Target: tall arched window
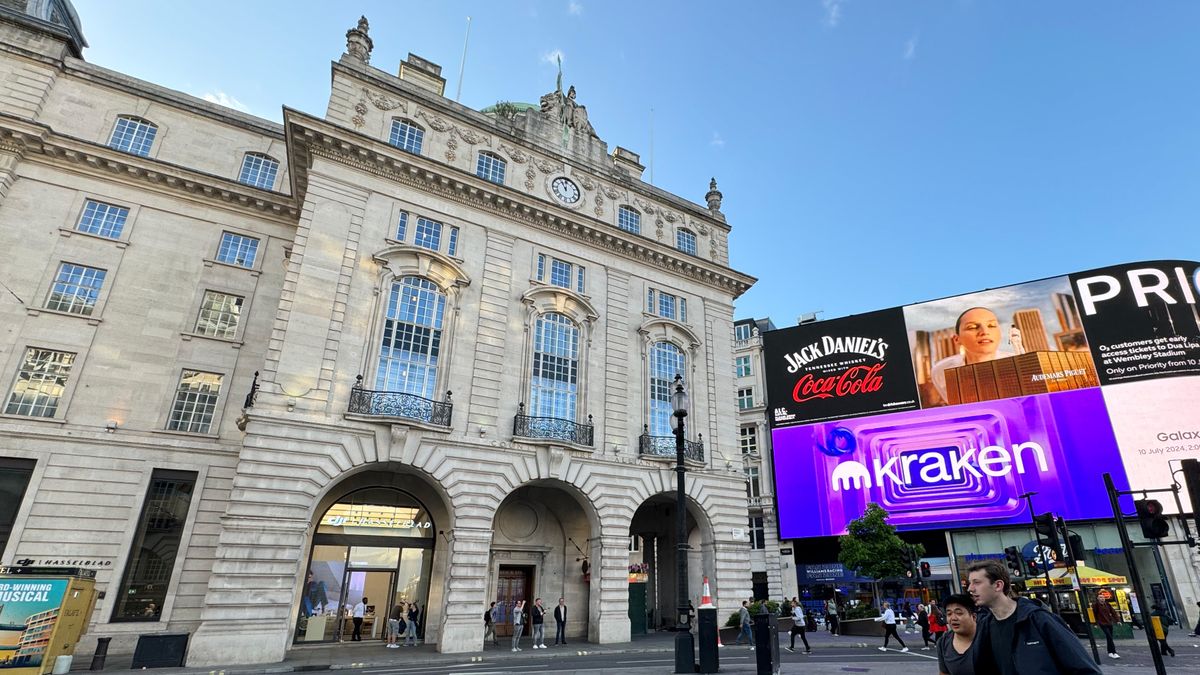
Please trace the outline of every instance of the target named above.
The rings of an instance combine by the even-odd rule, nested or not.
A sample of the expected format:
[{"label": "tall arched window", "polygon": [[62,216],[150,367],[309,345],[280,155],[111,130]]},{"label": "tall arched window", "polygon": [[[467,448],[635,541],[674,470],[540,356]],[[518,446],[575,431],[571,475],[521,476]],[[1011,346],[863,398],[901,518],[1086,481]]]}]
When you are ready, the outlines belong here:
[{"label": "tall arched window", "polygon": [[407,393],[432,399],[436,382],[438,362],[440,351],[446,297],[435,284],[425,278],[406,276],[392,283],[386,314],[375,389]]},{"label": "tall arched window", "polygon": [[579,362],[579,327],[565,315],[557,313],[546,313],[536,320],[530,398],[530,416],[575,420],[577,407]]},{"label": "tall arched window", "polygon": [[670,419],[673,414],[671,399],[675,375],[685,375],[686,358],[683,351],[673,343],[662,341],[653,343],[649,351],[649,390],[650,394],[649,429],[650,436],[668,436],[672,434]]}]

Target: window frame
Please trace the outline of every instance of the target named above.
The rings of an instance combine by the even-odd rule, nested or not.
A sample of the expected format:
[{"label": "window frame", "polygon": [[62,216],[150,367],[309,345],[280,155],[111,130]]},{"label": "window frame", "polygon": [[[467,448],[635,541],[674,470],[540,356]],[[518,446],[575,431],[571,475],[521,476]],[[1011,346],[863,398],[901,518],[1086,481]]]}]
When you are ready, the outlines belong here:
[{"label": "window frame", "polygon": [[[646,424],[651,436],[664,436],[671,435],[670,418],[673,413],[670,398],[673,391],[672,386],[676,373],[687,380],[689,375],[689,351],[672,340],[659,339],[652,342],[648,345],[645,378],[648,406]],[[666,399],[656,398],[654,379],[657,373],[658,361],[655,351],[660,345],[671,345],[679,356],[678,362],[679,368],[665,379]],[[691,392],[694,398],[697,392]]]},{"label": "window frame", "polygon": [[686,254],[694,256],[698,256],[698,237],[696,233],[686,228],[678,228],[676,231],[676,249]]},{"label": "window frame", "polygon": [[[450,295],[435,282],[427,277],[416,274],[403,274],[387,280],[383,301],[380,306],[380,331],[374,343],[375,355],[371,382],[373,390],[395,392],[436,400],[448,367],[448,314],[453,317]],[[423,370],[420,391],[415,391],[413,387],[395,388],[392,371],[409,370],[415,367]],[[428,330],[428,343],[424,352],[401,349],[400,328],[415,336],[421,330]],[[434,294],[431,307],[424,306],[421,296],[416,306],[406,304],[408,290],[415,288],[415,292],[429,292]],[[420,357],[423,361],[404,356],[390,356],[397,351]],[[426,309],[432,323],[420,323],[416,320],[426,314]],[[420,282],[415,287],[405,285],[411,279]],[[405,318],[405,311],[411,311],[411,317]]]},{"label": "window frame", "polygon": [[[586,295],[586,288],[587,274],[585,265],[549,254],[540,252],[535,254],[534,261],[534,278],[537,282],[577,293],[581,295]],[[565,266],[564,277],[566,281],[565,285],[552,281],[555,275],[555,264]]]},{"label": "window frame", "polygon": [[[223,289],[204,287],[199,298],[199,302],[190,334],[211,339],[229,341],[238,341],[243,334],[244,330],[244,320],[247,314],[249,304],[246,295],[232,292]],[[205,310],[205,302],[209,294],[216,294],[237,299],[237,311],[232,333],[228,335],[218,335],[206,333],[200,330],[200,323]]]},{"label": "window frame", "polygon": [[[212,259],[216,263],[239,269],[252,270],[259,270],[260,254],[262,250],[264,242],[263,238],[224,228],[218,241],[217,248]],[[254,255],[249,265],[221,259],[221,253],[224,248],[227,236],[238,238],[255,242],[253,247]]]},{"label": "window frame", "polygon": [[[742,387],[737,388],[737,394],[738,410],[747,410],[755,407],[754,386]],[[743,405],[748,399],[749,405]]]},{"label": "window frame", "polygon": [[[105,297],[105,283],[109,270],[64,260],[59,264],[51,279],[50,286],[40,309],[45,311],[97,320],[101,313],[102,304]],[[64,307],[52,307],[51,303],[55,297],[55,290],[60,284],[67,285],[62,276],[67,266],[86,271],[98,272],[98,285],[90,287],[94,295],[91,304],[78,305],[88,311],[75,311],[76,300],[82,297],[87,297],[76,292],[71,296],[72,300]],[[90,288],[80,284],[73,284],[76,289]]]},{"label": "window frame", "polygon": [[[18,359],[7,389],[0,414],[34,420],[52,420],[63,421],[76,382],[72,378],[82,360],[81,351],[64,348],[26,344]],[[9,412],[17,391],[17,386],[22,380],[20,376],[31,353],[36,351],[51,352],[70,356],[70,362],[61,384],[56,384],[61,390],[54,403],[54,408],[49,415],[35,415],[18,412]],[[31,410],[36,406],[30,406]]]},{"label": "window frame", "polygon": [[[584,329],[570,316],[560,311],[539,312],[533,319],[533,336],[530,352],[530,373],[526,414],[533,417],[547,417],[579,423],[583,369],[582,365]],[[551,351],[538,351],[544,345],[542,325],[544,321],[548,330],[550,321],[560,325],[562,331],[573,331],[573,358],[569,355],[565,357]],[[542,376],[541,380],[552,383],[548,386],[538,384],[539,361],[542,365],[541,372],[545,372],[546,356],[561,359],[567,362],[570,374],[568,380],[555,380]],[[560,396],[567,396],[570,400],[569,406],[560,407],[554,399]],[[550,407],[540,406],[544,396],[551,396]],[[569,390],[563,391],[559,383],[564,383]],[[570,414],[566,416],[559,415],[560,411]],[[548,317],[561,317],[552,320]],[[544,356],[539,360],[539,354]]]},{"label": "window frame", "polygon": [[741,341],[750,339],[752,332],[752,324],[748,323],[734,324],[734,341]]},{"label": "window frame", "polygon": [[641,212],[635,208],[631,206],[623,204],[618,206],[617,213],[617,226],[620,230],[637,235],[641,235]]},{"label": "window frame", "polygon": [[752,357],[749,355],[739,355],[735,357],[735,377],[749,377],[753,376],[753,368]]},{"label": "window frame", "polygon": [[[130,208],[86,196],[83,201],[83,205],[72,229],[77,233],[96,237],[112,241],[123,241],[122,236],[126,231],[132,212]],[[117,212],[121,213],[114,233],[105,235],[103,226],[94,231],[82,229],[85,218],[88,214],[89,206],[95,206],[97,212],[101,206],[109,212]]]},{"label": "window frame", "polygon": [[[226,400],[232,379],[231,375],[203,366],[196,366],[184,365],[175,371],[176,375],[168,403],[166,421],[162,428],[166,433],[216,437],[220,434],[223,408]],[[204,430],[194,430],[174,428],[174,416],[185,374],[190,372],[205,375],[215,375],[220,377],[219,389],[212,403],[211,416]],[[193,425],[190,421],[188,426]]]},{"label": "window frame", "polygon": [[[388,136],[388,144],[400,150],[421,157],[422,153],[425,128],[408,118],[393,117]],[[409,127],[414,132],[401,135],[396,132],[401,127]],[[409,137],[416,139],[414,144],[406,142]]]},{"label": "window frame", "polygon": [[[145,118],[135,115],[122,114],[116,116],[111,129],[109,139],[106,145],[111,149],[138,157],[151,157],[154,149],[154,145],[158,138],[159,125]],[[144,151],[137,151],[133,149],[133,140],[137,138],[136,132],[129,137],[129,147],[123,147],[116,144],[118,131],[122,122],[133,123],[145,128],[149,129],[149,140],[147,144],[143,139],[142,146]]]},{"label": "window frame", "polygon": [[[506,185],[507,167],[507,161],[496,153],[484,150],[480,150],[477,155],[476,170],[476,176],[494,184],[501,185]],[[490,165],[485,167],[486,164]]]},{"label": "window frame", "polygon": [[738,441],[738,446],[740,451],[743,456],[759,456],[758,441],[758,430],[757,426],[751,425],[744,425],[739,428]]},{"label": "window frame", "polygon": [[766,550],[765,531],[765,520],[764,516],[750,516],[749,520],[748,535],[751,547],[751,550]]},{"label": "window frame", "polygon": [[[443,236],[445,225],[443,222],[422,216],[417,216],[417,220],[414,231],[412,244],[417,247],[440,253],[443,240]],[[434,233],[435,245],[431,246],[422,243],[422,234],[423,230]],[[427,233],[424,238],[428,240],[429,236]]]},{"label": "window frame", "polygon": [[[281,162],[268,154],[259,152],[244,152],[243,161],[238,173],[238,182],[248,186],[269,191],[274,191],[274,187],[280,175]],[[247,165],[250,160],[258,160],[259,165],[256,169],[257,176],[265,174],[264,168],[269,162],[272,166],[270,170],[270,179],[267,183],[244,180],[247,174]]]}]

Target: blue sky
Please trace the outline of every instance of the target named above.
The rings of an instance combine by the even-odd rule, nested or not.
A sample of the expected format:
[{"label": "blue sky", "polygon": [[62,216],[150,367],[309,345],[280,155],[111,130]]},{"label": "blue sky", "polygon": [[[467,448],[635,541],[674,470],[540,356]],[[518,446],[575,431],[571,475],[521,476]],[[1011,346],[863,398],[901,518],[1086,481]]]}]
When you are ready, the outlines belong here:
[{"label": "blue sky", "polygon": [[761,281],[738,302],[737,316],[770,316],[782,327],[807,311],[831,318],[1128,261],[1200,256],[1200,87],[1199,2],[955,0],[912,2],[849,0],[743,3],[572,0],[499,2],[166,2],[75,0],[89,42],[88,61],[196,95],[207,95],[265,117],[279,119],[282,105],[322,115],[329,91],[329,63],[344,51],[344,33],[362,13],[370,19],[374,65],[393,72],[409,51],[440,64],[454,96],[468,14],[473,22],[460,102],[479,109],[500,100],[533,101],[554,87],[553,54],[562,53],[566,84],[574,84],[601,139],[639,152],[649,167],[653,126],[653,183],[701,203],[710,176],[717,176],[730,224],[733,265]]}]

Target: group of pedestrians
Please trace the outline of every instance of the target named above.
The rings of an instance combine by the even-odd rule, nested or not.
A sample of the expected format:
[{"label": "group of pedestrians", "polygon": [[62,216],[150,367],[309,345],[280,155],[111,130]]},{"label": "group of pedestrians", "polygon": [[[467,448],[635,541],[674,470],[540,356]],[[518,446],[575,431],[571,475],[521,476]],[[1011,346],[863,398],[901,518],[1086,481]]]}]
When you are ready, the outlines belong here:
[{"label": "group of pedestrians", "polygon": [[[417,603],[406,603],[402,602],[394,605],[388,616],[388,635],[387,648],[398,648],[402,646],[416,646],[418,639],[418,630],[421,611]],[[397,640],[401,637],[405,638],[403,645],[398,644]]]},{"label": "group of pedestrians", "polygon": [[[547,649],[544,639],[544,630],[546,610],[540,598],[536,598],[533,605],[529,609],[527,618],[525,600],[517,600],[511,610],[511,623],[512,627],[511,652],[522,651],[520,644],[526,625],[530,626],[534,649]],[[503,608],[493,601],[483,615],[485,631],[484,642],[495,646],[499,645],[496,633],[496,626],[503,620]],[[556,632],[554,645],[567,644],[566,637],[567,607],[564,598],[560,597],[553,613],[556,625]]]}]

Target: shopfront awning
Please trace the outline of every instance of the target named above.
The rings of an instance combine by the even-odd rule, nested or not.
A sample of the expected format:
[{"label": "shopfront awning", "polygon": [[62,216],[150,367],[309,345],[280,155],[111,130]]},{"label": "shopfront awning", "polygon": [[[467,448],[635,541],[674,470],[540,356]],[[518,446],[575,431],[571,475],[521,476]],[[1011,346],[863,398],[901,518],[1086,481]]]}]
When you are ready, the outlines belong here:
[{"label": "shopfront awning", "polygon": [[[1114,574],[1084,565],[1076,567],[1080,585],[1093,587],[1100,586],[1128,585],[1126,577]],[[1074,579],[1068,568],[1057,568],[1048,572],[1054,586],[1063,586],[1072,587]],[[1045,575],[1026,578],[1026,587],[1046,587]]]}]

